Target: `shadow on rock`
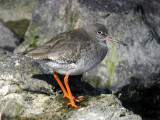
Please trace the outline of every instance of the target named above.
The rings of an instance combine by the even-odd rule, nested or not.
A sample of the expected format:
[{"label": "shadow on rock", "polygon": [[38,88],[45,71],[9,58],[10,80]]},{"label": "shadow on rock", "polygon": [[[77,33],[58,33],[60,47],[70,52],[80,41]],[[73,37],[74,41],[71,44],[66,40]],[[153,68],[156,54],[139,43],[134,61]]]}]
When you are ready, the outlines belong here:
[{"label": "shadow on rock", "polygon": [[[107,89],[96,88],[92,86],[86,82],[81,80],[82,76],[83,75],[79,75],[75,76],[69,76],[69,84],[71,91],[74,96],[82,96],[80,95],[87,96],[97,96],[101,94],[110,94],[112,93],[111,90]],[[53,76],[52,74],[37,74],[32,76],[34,77],[32,78],[35,78],[46,81],[49,84],[55,87],[55,92],[57,89],[61,89],[60,88],[57,82]],[[58,74],[59,78],[61,81],[63,85],[64,85],[64,84],[63,80],[65,76],[63,75]]]},{"label": "shadow on rock", "polygon": [[[123,106],[130,110],[131,110],[135,113],[141,115],[141,117],[145,120],[155,120],[160,119],[160,83],[158,79],[149,87],[139,85],[141,80],[140,80],[136,78],[131,78],[131,80],[130,84],[127,85],[121,89],[122,90],[116,93],[117,97],[121,100]],[[158,74],[157,78],[159,76]]]}]

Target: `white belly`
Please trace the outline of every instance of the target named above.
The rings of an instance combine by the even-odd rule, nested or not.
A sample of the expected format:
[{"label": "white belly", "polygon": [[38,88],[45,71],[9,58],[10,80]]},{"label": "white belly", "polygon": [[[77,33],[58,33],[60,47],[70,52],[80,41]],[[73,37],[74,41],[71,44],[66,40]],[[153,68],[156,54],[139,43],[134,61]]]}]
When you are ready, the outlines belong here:
[{"label": "white belly", "polygon": [[88,51],[89,53],[86,52],[86,54],[80,58],[77,62],[78,63],[74,63],[66,64],[56,63],[52,61],[45,63],[49,66],[52,67],[55,72],[65,75],[66,74],[69,72],[70,75],[79,75],[84,73],[92,69],[96,66],[103,60],[107,53],[107,46],[106,48],[101,50],[100,53],[93,51]]}]

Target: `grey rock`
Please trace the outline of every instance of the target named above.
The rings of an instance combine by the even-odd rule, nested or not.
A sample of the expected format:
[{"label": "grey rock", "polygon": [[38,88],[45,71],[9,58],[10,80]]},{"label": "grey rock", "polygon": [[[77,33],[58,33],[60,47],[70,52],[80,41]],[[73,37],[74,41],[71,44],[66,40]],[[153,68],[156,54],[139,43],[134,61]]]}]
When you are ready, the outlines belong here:
[{"label": "grey rock", "polygon": [[[1,66],[0,75],[0,100],[1,104],[0,106],[1,114],[1,118],[4,119],[32,117],[42,113],[44,109],[49,109],[50,104],[54,103],[52,107],[56,109],[60,106],[61,106],[56,99],[56,92],[52,91],[54,90],[54,86],[50,85],[46,81],[34,78],[32,78],[32,75],[36,74],[40,74],[43,72],[40,68],[38,64],[33,61],[29,60],[28,60],[22,56],[17,56],[13,55],[10,53],[1,50],[0,53],[0,68]],[[48,103],[48,107],[44,107],[47,105]]]},{"label": "grey rock", "polygon": [[[63,32],[67,30],[72,30],[75,28],[80,27],[93,23],[101,23],[106,25],[106,19],[110,16],[115,12],[119,12],[121,11],[126,12],[131,9],[132,4],[125,1],[121,3],[115,1],[115,3],[109,0],[105,1],[99,0],[95,0],[94,2],[81,0],[77,0],[77,1],[73,0],[69,1],[69,0],[60,1],[54,0],[46,0],[44,1],[38,1],[33,14],[33,18],[26,34],[24,43],[17,48],[15,52],[16,53],[23,52],[28,49],[39,45],[51,39],[53,35]],[[122,9],[118,10],[119,6]],[[112,7],[108,6],[110,5],[114,5]]]},{"label": "grey rock", "polygon": [[38,0],[23,0],[25,1],[21,0],[0,0],[0,21],[2,21],[4,25],[10,29],[16,36],[19,40],[19,44],[20,43],[24,41],[24,36],[27,29],[32,18],[32,15],[34,7],[37,1]]},{"label": "grey rock", "polygon": [[76,111],[77,112],[72,113],[69,119],[68,120],[100,120],[142,120],[141,117],[136,115],[131,112],[129,112],[126,108],[122,107],[120,101],[112,95],[103,95],[102,93],[102,95],[92,99],[89,103],[85,108],[81,108]]},{"label": "grey rock", "polygon": [[21,0],[0,0],[0,19],[4,21],[4,22],[9,21],[14,21],[18,20],[25,19],[31,20],[32,17],[32,13],[37,0],[23,0],[25,1]]},{"label": "grey rock", "polygon": [[[149,95],[149,99],[154,107],[154,108],[147,111],[153,111],[157,110],[157,116],[159,113],[158,108],[156,108],[155,99],[159,105],[158,99],[159,93],[158,94],[159,89],[160,69],[160,60],[159,62],[160,54],[159,23],[159,5],[160,5],[158,0],[139,0],[122,0],[124,1],[96,0],[92,1],[88,0],[66,0],[62,1],[50,0],[45,1],[38,1],[34,12],[32,21],[28,30],[26,36],[24,43],[19,46],[15,51],[15,53],[23,52],[44,43],[49,40],[52,36],[60,33],[67,30],[71,30],[77,27],[93,23],[99,23],[103,24],[108,28],[109,34],[115,37],[115,39],[124,41],[129,45],[126,47],[108,42],[109,52],[104,61],[93,70],[88,72],[84,75],[83,80],[98,88],[109,88],[120,97],[119,98],[125,102],[135,104],[134,101],[137,103],[137,107],[141,105],[146,97]],[[152,90],[156,92],[153,99],[152,93],[148,94],[144,92]],[[145,104],[140,108],[144,109]],[[152,89],[155,85],[157,89]],[[133,98],[138,98],[138,103],[137,101]],[[133,99],[126,98],[129,97]],[[157,119],[156,117],[153,119]]]},{"label": "grey rock", "polygon": [[[140,10],[142,10],[142,14],[143,14],[145,20],[155,33],[155,34],[158,38],[156,39],[160,39],[160,26],[159,28],[160,24],[160,8],[159,10],[160,5],[160,1],[158,0],[144,0],[142,1],[137,1],[138,5],[139,5],[138,8]],[[160,44],[160,41],[159,42]]]},{"label": "grey rock", "polygon": [[[105,24],[108,29],[110,34],[114,36],[117,40],[121,40],[127,43],[129,45],[126,47],[122,46],[108,42],[109,50],[108,54],[103,62],[96,68],[90,72],[86,73],[83,79],[91,83],[91,84],[97,87],[110,87],[115,93],[119,90],[124,86],[132,80],[129,78],[135,77],[141,80],[141,84],[147,87],[151,86],[150,82],[154,83],[154,80],[152,81],[148,79],[148,75],[153,75],[151,74],[159,70],[159,60],[160,54],[159,49],[160,49],[159,45],[158,40],[153,30],[146,22],[142,14],[143,10],[139,9],[138,10],[139,4],[137,1],[127,1],[129,0],[121,1],[106,1],[98,0],[92,1],[80,0],[76,1],[72,0],[69,2],[68,0],[62,1],[55,1],[47,0],[42,2],[38,1],[34,12],[32,21],[28,30],[26,34],[26,38],[23,44],[18,47],[15,51],[15,53],[23,52],[41,44],[51,39],[52,36],[59,33],[67,30],[71,30],[77,27],[97,22],[100,23]],[[159,72],[156,73],[159,74]]]},{"label": "grey rock", "polygon": [[132,77],[131,83],[122,88],[119,92],[116,93],[116,94],[122,103],[125,108],[132,109],[133,112],[139,114],[143,119],[144,120],[155,120],[159,119],[159,106],[156,106],[160,104],[160,93],[159,95],[160,87],[159,89],[160,84],[159,80],[160,74],[158,75],[156,75],[149,78],[153,80],[155,79],[159,79],[151,86],[153,87],[145,88],[139,87],[139,79],[133,78]]},{"label": "grey rock", "polygon": [[16,47],[18,46],[19,42],[18,38],[12,33],[12,30],[11,32],[9,28],[8,30],[8,28],[4,26],[2,22],[0,22],[0,48],[2,48],[6,50],[13,51],[15,48]]},{"label": "grey rock", "polygon": [[[93,118],[93,120],[98,120],[95,118],[99,118],[105,120],[109,119],[126,120],[130,119],[131,120],[141,120],[141,117],[129,111],[123,107],[121,103],[114,95],[110,94],[101,94],[103,90],[99,90],[90,86],[82,81],[72,80],[76,78],[70,77],[69,79],[72,91],[74,95],[82,94],[85,98],[78,103],[81,106],[78,108],[73,108],[67,107],[67,101],[63,97],[59,90],[56,89],[56,85],[55,80],[48,77],[49,75],[44,74],[51,72],[42,66],[43,63],[32,60],[25,57],[21,55],[14,55],[6,51],[0,50],[0,103],[1,119],[37,119],[41,120],[48,119],[48,120],[71,119],[69,120],[76,119],[74,120],[82,119],[86,120],[89,118]],[[72,86],[76,86],[73,84],[78,84],[78,90]],[[77,83],[71,83],[71,81],[75,81]],[[79,78],[77,77],[76,79],[81,79],[81,77]],[[38,76],[40,77],[35,77]]]},{"label": "grey rock", "polygon": [[[120,46],[118,45],[116,46],[112,44],[108,44],[109,48],[109,52],[106,58],[103,62],[104,66],[100,67],[97,68],[97,72],[100,71],[99,76],[107,80],[106,83],[108,82],[108,86],[115,92],[121,89],[125,85],[130,83],[131,79],[134,77],[139,80],[139,87],[144,88],[144,87],[148,88],[152,86],[158,79],[150,79],[150,77],[154,76],[159,74],[160,68],[160,60],[159,62],[160,54],[160,46],[151,28],[144,22],[142,18],[138,13],[134,13],[131,11],[128,15],[124,15],[114,16],[113,19],[108,19],[108,24],[112,24],[112,27],[115,28],[115,32],[113,36],[117,36],[115,38],[125,41],[128,45],[127,47]],[[107,68],[105,71],[104,68],[105,64]],[[117,18],[121,18],[122,19],[117,19]],[[154,75],[152,74],[155,73]]]}]

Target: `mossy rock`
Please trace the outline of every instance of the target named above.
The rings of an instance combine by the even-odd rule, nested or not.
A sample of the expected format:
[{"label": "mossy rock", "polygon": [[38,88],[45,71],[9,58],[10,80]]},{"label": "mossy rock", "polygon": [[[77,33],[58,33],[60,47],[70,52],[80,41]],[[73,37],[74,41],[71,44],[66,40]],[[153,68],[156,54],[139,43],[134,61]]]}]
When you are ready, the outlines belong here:
[{"label": "mossy rock", "polygon": [[30,23],[30,20],[25,19],[21,19],[23,20],[11,21],[4,22],[4,25],[9,28],[10,28],[10,30],[14,33],[16,34],[14,35],[18,35],[17,36],[20,40],[20,42],[23,42],[24,38],[24,36]]}]

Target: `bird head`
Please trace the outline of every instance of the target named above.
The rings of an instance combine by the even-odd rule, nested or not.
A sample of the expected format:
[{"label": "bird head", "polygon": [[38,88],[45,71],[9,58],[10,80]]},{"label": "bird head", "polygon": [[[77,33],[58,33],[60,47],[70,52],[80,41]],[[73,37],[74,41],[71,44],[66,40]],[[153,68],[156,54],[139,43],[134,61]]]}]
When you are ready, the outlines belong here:
[{"label": "bird head", "polygon": [[108,40],[109,41],[114,42],[121,44],[125,46],[127,46],[127,44],[121,41],[119,41],[108,35],[108,31],[104,25],[100,24],[94,24],[90,25],[86,27],[85,28],[86,32],[92,36],[92,39],[99,40],[97,41],[103,44],[106,44]]}]

